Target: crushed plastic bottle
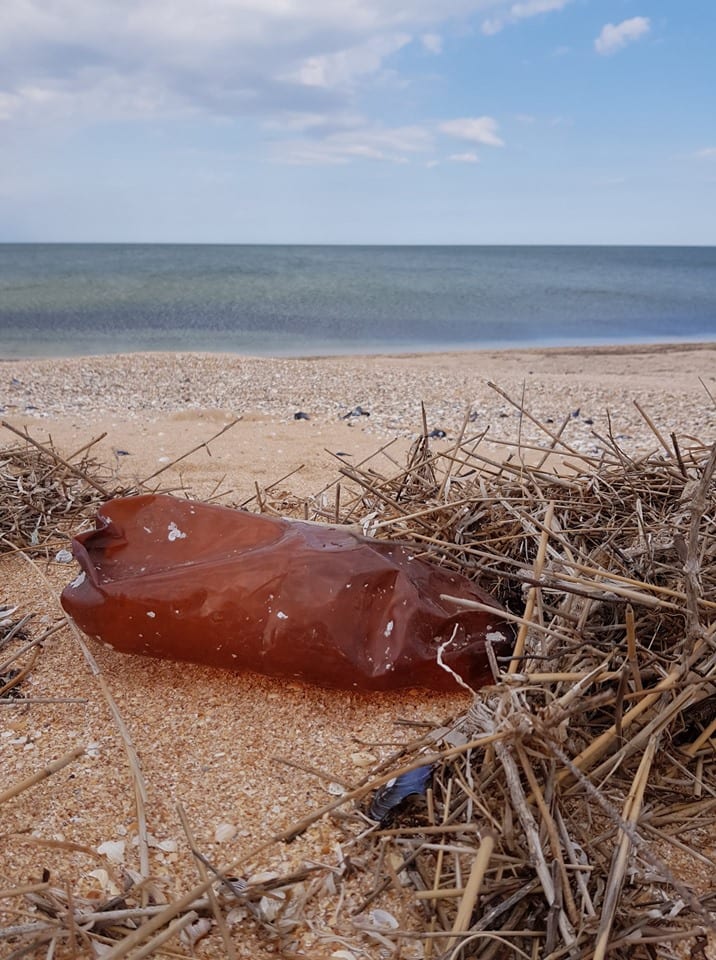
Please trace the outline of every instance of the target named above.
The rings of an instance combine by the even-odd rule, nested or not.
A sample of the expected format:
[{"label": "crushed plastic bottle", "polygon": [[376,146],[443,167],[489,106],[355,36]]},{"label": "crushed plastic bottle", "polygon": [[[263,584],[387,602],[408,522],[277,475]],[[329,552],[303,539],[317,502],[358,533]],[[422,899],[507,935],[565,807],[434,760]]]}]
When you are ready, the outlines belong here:
[{"label": "crushed plastic bottle", "polygon": [[[75,537],[72,549],[82,571],[62,593],[62,605],[85,633],[121,651],[300,680],[328,687],[372,690],[417,687],[457,691],[456,680],[436,662],[439,646],[449,641],[442,660],[474,688],[492,681],[485,645],[491,639],[499,656],[508,652],[514,636],[495,600],[469,580],[414,556],[409,546],[363,537],[346,527],[291,521],[163,495],[148,495],[111,500],[97,512],[96,530]],[[441,599],[442,593],[494,605],[494,613],[462,609]]]}]

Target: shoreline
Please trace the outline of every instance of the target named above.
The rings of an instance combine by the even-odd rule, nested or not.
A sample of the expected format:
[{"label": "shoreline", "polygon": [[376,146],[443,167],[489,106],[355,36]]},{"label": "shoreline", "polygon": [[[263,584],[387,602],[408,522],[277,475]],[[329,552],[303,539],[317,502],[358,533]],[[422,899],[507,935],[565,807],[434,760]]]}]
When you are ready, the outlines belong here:
[{"label": "shoreline", "polygon": [[497,342],[493,344],[460,346],[455,344],[443,346],[388,347],[376,351],[359,348],[341,351],[295,353],[257,353],[223,350],[203,350],[184,348],[175,350],[162,348],[80,353],[4,356],[0,355],[0,364],[81,360],[93,360],[141,356],[216,356],[246,360],[292,360],[299,361],[373,358],[378,357],[399,359],[441,355],[450,356],[527,353],[574,354],[610,354],[690,351],[716,349],[716,336],[711,340],[701,338],[678,340],[670,339],[658,340],[612,341],[581,343],[548,343],[531,342],[524,344]]}]

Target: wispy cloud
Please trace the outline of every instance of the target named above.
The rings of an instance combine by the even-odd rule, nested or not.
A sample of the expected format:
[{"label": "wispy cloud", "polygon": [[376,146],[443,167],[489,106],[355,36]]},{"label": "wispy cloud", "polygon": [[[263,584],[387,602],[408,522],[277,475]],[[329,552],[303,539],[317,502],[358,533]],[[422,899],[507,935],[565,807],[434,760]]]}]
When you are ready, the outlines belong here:
[{"label": "wispy cloud", "polygon": [[716,159],[716,147],[706,147],[708,148],[703,148],[695,152],[694,156],[698,159]]},{"label": "wispy cloud", "polygon": [[[289,114],[281,122],[273,121],[265,125],[266,130],[276,134],[273,144],[274,159],[279,162],[304,165],[332,165],[363,161],[380,161],[392,163],[404,163],[423,155],[428,166],[436,166],[435,152],[440,134],[466,143],[495,147],[504,146],[503,141],[497,134],[497,122],[492,117],[458,118],[432,124],[419,124],[390,127],[372,125],[364,118],[344,116],[342,127],[329,115],[309,114]],[[451,162],[478,163],[480,158],[472,149],[447,155]]]},{"label": "wispy cloud", "polygon": [[537,15],[561,10],[569,4],[572,0],[520,0],[522,1],[509,4],[506,9],[485,19],[482,24],[482,32],[487,35],[493,35],[499,32],[506,26]]},{"label": "wispy cloud", "polygon": [[396,163],[404,163],[413,155],[428,153],[432,150],[434,141],[431,132],[425,127],[416,125],[391,128],[362,126],[351,130],[333,132],[316,139],[307,138],[274,143],[275,159],[280,162],[304,165],[334,165],[363,160]]},{"label": "wispy cloud", "polygon": [[623,21],[616,25],[608,23],[603,27],[599,35],[594,42],[595,49],[600,55],[609,56],[620,50],[628,44],[638,39],[650,31],[650,22],[649,18],[638,16]]},{"label": "wispy cloud", "polygon": [[487,116],[482,117],[453,119],[439,124],[439,131],[461,140],[496,147],[504,146],[504,142],[497,134],[497,123],[494,118]]}]

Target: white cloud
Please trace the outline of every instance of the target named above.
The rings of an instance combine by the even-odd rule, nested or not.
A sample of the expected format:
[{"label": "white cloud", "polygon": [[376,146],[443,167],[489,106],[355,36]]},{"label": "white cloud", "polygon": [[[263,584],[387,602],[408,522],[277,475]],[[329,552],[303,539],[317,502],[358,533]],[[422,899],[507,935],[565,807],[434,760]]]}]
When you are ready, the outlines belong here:
[{"label": "white cloud", "polygon": [[443,41],[441,35],[434,33],[425,33],[421,38],[421,42],[426,50],[434,54],[441,54],[443,49]]},{"label": "white cloud", "polygon": [[408,44],[412,40],[409,34],[395,34],[373,38],[360,45],[328,54],[306,58],[300,65],[298,69],[287,75],[285,79],[310,87],[336,88],[349,86],[359,77],[379,72],[385,59],[392,54]]},{"label": "white cloud", "polygon": [[367,160],[400,163],[406,162],[409,156],[429,152],[433,147],[433,136],[427,128],[416,125],[391,128],[362,126],[355,129],[330,133],[320,139],[305,139],[277,143],[275,157],[280,162],[305,165],[345,164],[355,160]]},{"label": "white cloud", "polygon": [[0,34],[1,91],[0,118],[49,119],[70,116],[76,121],[197,112],[227,117],[254,116],[264,119],[277,113],[343,111],[363,85],[390,75],[391,58],[409,42],[417,42],[434,54],[441,52],[443,29],[457,22],[462,30],[474,18],[489,14],[508,22],[565,5],[570,0],[440,0],[317,0],[53,0],[2,0],[2,27]]},{"label": "white cloud", "polygon": [[497,123],[492,117],[484,116],[473,118],[460,118],[444,122],[439,125],[440,131],[458,139],[495,147],[503,146],[504,142],[497,134]]},{"label": "white cloud", "polygon": [[623,21],[616,25],[608,23],[603,27],[599,35],[594,42],[595,49],[600,54],[606,56],[612,55],[628,44],[638,39],[650,31],[650,22],[649,18],[638,16]]},{"label": "white cloud", "polygon": [[482,24],[482,32],[487,35],[493,35],[499,32],[508,24],[513,24],[533,16],[549,12],[559,11],[569,4],[572,0],[520,0],[522,1],[509,4],[506,9],[484,20]]},{"label": "white cloud", "polygon": [[[286,115],[282,122],[274,121],[265,125],[266,129],[282,134],[305,134],[299,138],[274,140],[273,148],[275,161],[285,163],[307,165],[334,165],[363,160],[402,163],[421,154],[434,154],[424,161],[429,168],[440,162],[434,158],[435,134],[442,133],[467,143],[501,147],[504,143],[496,134],[496,121],[490,117],[462,118],[444,121],[431,127],[426,125],[406,125],[392,128],[369,124],[365,119],[346,115],[342,119],[343,130],[329,115]],[[452,162],[479,163],[479,157],[473,150],[448,155]]]},{"label": "white cloud", "polygon": [[697,159],[707,159],[716,158],[716,147],[709,147],[698,150],[694,155]]}]

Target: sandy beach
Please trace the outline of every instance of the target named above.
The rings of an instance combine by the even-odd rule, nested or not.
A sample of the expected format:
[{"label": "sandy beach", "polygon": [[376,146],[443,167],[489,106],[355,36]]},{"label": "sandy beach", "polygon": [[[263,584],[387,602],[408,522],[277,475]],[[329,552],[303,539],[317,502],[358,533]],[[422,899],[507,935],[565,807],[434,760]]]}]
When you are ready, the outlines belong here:
[{"label": "sandy beach", "polygon": [[[26,426],[38,437],[50,435],[65,450],[75,449],[102,433],[108,434],[96,447],[97,455],[117,462],[120,477],[145,477],[240,417],[239,422],[207,450],[187,459],[166,479],[183,480],[200,496],[222,480],[239,498],[253,494],[255,482],[265,486],[293,470],[292,485],[311,493],[335,474],[338,454],[355,463],[397,437],[397,457],[421,431],[421,401],[425,405],[428,430],[444,430],[446,444],[458,433],[467,415],[473,435],[488,431],[485,439],[544,440],[544,434],[488,383],[495,384],[539,420],[556,428],[569,417],[568,440],[584,451],[595,447],[595,433],[605,436],[610,429],[627,450],[652,446],[656,438],[634,404],[639,403],[666,438],[674,428],[707,439],[714,434],[716,381],[716,344],[575,348],[473,353],[271,359],[204,354],[151,354],[0,362],[2,417],[16,427]],[[359,406],[366,415],[349,415]],[[293,419],[300,411],[311,419]]]},{"label": "sandy beach", "polygon": [[[149,354],[0,362],[0,415],[7,423],[68,456],[102,434],[92,453],[128,484],[158,472],[164,487],[234,503],[317,493],[337,477],[342,464],[360,464],[384,446],[382,457],[400,464],[422,428],[421,402],[436,449],[447,448],[463,430],[483,438],[484,447],[509,440],[527,447],[545,443],[544,426],[562,433],[576,451],[598,454],[600,439],[613,436],[629,455],[656,449],[675,432],[711,443],[716,437],[716,343],[268,360],[209,354]],[[466,707],[466,697],[411,690],[379,695],[331,691],[195,666],[128,657],[93,644],[92,652],[135,746],[147,787],[146,805],[155,898],[181,897],[198,879],[176,805],[181,804],[200,850],[215,863],[237,862],[237,876],[267,870],[284,873],[306,862],[334,859],[341,827],[321,819],[290,845],[265,842],[333,798],[336,783],[356,784],[367,770],[413,737],[420,723],[437,724]],[[38,882],[47,869],[56,883],[98,898],[119,887],[121,870],[138,871],[136,806],[130,772],[115,719],[70,630],[51,636],[24,688],[25,696],[73,701],[21,709],[5,707],[0,715],[2,786],[16,783],[77,746],[87,751],[60,772],[3,805],[3,861],[0,885]],[[60,619],[59,592],[76,573],[76,565],[5,554],[0,557],[0,603],[33,614],[33,630],[39,632]],[[322,938],[327,917],[314,917],[300,929],[295,956],[347,958],[340,941]],[[252,930],[236,940],[237,957],[279,956],[277,944]],[[224,957],[220,939],[211,935],[195,947],[198,957]],[[189,947],[172,940],[169,956],[190,955]],[[0,445],[16,445],[18,437],[3,428]],[[379,943],[367,942],[365,957],[379,957]],[[96,852],[109,841],[117,857]]]}]

